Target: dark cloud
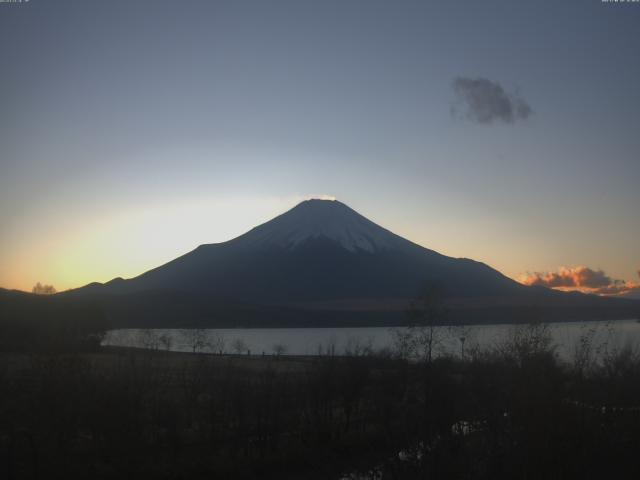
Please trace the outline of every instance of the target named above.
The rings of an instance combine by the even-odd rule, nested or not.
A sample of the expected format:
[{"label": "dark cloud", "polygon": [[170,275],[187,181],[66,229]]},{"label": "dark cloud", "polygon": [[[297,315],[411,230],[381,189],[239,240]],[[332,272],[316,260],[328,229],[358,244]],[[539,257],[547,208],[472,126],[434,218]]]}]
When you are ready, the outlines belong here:
[{"label": "dark cloud", "polygon": [[533,112],[529,104],[517,94],[509,94],[499,83],[483,78],[456,77],[451,84],[458,101],[458,105],[452,107],[452,112],[463,116],[468,119],[483,124],[489,124],[494,122],[512,123],[517,120],[527,119]]},{"label": "dark cloud", "polygon": [[556,272],[536,272],[525,275],[521,280],[525,285],[536,286],[544,286],[550,288],[556,288],[568,290],[579,290],[600,295],[620,295],[640,291],[640,284],[613,279],[607,275],[601,270],[596,270],[583,266],[576,267],[562,267]]}]

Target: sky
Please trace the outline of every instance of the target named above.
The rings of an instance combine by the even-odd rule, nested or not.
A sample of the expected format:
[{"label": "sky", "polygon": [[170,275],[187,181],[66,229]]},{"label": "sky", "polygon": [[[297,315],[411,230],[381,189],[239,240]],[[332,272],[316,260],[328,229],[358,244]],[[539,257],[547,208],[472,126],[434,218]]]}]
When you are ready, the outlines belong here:
[{"label": "sky", "polygon": [[419,244],[451,256],[481,260],[514,279],[564,287],[584,269],[607,277],[612,285],[637,283],[640,266],[640,94],[640,2],[576,1],[304,1],[33,0],[0,5],[0,287],[29,290],[39,281],[62,290],[117,277],[130,278],[203,244],[227,240],[311,197],[331,194],[375,222]]}]

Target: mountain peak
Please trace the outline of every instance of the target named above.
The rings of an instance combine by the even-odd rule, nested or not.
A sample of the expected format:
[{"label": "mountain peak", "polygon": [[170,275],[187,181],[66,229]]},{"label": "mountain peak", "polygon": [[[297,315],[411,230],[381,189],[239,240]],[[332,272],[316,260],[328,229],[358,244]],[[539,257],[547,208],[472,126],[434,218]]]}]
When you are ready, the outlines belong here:
[{"label": "mountain peak", "polygon": [[346,205],[334,198],[311,198],[302,201],[295,206],[292,210],[298,208],[329,208],[341,206],[346,208]]},{"label": "mountain peak", "polygon": [[378,251],[396,248],[405,241],[396,235],[372,222],[343,203],[332,199],[309,199],[302,202],[283,214],[253,229],[234,241],[244,246],[254,248],[275,246],[287,249],[296,249],[310,240],[323,239],[335,242],[343,248],[352,252],[362,251],[372,253]]},{"label": "mountain peak", "polygon": [[[446,257],[408,241],[375,224],[346,205],[338,201],[314,199],[302,202],[286,212],[234,239],[218,244],[203,245],[186,254],[130,280],[115,280],[98,288],[87,288],[82,291],[97,294],[104,292],[120,295],[137,293],[163,296],[170,294],[166,304],[171,306],[172,315],[183,311],[185,298],[197,298],[191,314],[202,315],[210,311],[207,306],[217,298],[250,304],[283,305],[291,306],[295,302],[344,300],[349,299],[407,299],[415,296],[426,282],[440,281],[450,296],[499,295],[518,292],[524,287],[482,264],[467,260]],[[155,300],[140,297],[142,303]]]}]

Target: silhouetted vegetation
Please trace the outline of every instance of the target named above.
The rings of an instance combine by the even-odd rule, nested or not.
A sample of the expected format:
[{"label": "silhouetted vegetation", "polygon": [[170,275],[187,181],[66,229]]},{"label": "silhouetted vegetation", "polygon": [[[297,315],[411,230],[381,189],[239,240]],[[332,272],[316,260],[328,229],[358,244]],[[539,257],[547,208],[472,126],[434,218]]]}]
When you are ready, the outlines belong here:
[{"label": "silhouetted vegetation", "polygon": [[[241,356],[167,352],[161,345],[152,350],[110,349],[95,353],[53,353],[3,354],[0,372],[0,464],[4,478],[302,478],[367,478],[402,479],[425,478],[497,479],[504,478],[637,478],[640,472],[636,457],[640,428],[640,356],[633,348],[616,349],[593,345],[586,331],[579,360],[569,365],[558,360],[544,324],[518,328],[511,338],[485,351],[470,349],[463,357],[437,357],[424,362],[401,357],[400,351],[374,354],[369,346],[353,341],[348,356],[288,357],[274,347],[274,355],[246,356],[245,345],[232,346]],[[200,349],[200,333],[193,332],[193,351]]]},{"label": "silhouetted vegetation", "polygon": [[146,349],[98,348],[107,323],[97,306],[58,296],[42,296],[0,290],[0,470],[6,479],[235,478],[365,478],[388,479],[638,478],[640,468],[635,458],[640,439],[640,352],[632,346],[621,347],[595,342],[595,328],[585,328],[570,364],[558,359],[546,324],[521,325],[506,339],[489,348],[465,347],[466,327],[452,327],[449,331],[461,344],[459,355],[435,356],[443,329],[435,330],[445,314],[439,291],[430,287],[410,309],[411,326],[396,331],[394,348],[376,353],[370,342],[350,338],[342,356],[335,356],[335,345],[319,348],[317,357],[287,357],[287,345],[274,343],[271,354],[251,355],[247,344],[240,337],[227,346],[235,355],[223,355],[225,338],[208,336],[202,328],[181,331],[191,353],[171,353],[172,336],[143,330],[139,341]]},{"label": "silhouetted vegetation", "polygon": [[91,301],[61,297],[57,295],[37,295],[14,291],[0,290],[0,351],[49,352],[91,351],[98,348],[108,325],[101,308]]},{"label": "silhouetted vegetation", "polygon": [[32,289],[32,293],[42,295],[51,295],[56,293],[57,291],[53,285],[42,284],[38,281],[35,286]]}]

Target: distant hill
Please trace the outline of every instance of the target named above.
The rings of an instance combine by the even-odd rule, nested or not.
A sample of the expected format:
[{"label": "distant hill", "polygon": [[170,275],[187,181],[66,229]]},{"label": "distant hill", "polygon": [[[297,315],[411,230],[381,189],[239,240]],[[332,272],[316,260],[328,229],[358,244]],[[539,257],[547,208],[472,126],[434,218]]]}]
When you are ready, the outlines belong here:
[{"label": "distant hill", "polygon": [[527,320],[542,316],[546,319],[627,318],[639,310],[636,302],[557,292],[542,288],[524,286],[486,265],[470,259],[448,257],[413,243],[377,225],[338,201],[308,200],[279,216],[230,241],[204,245],[170,262],[129,280],[118,278],[104,284],[94,283],[64,294],[64,296],[91,298],[103,304],[113,322],[125,325],[191,325],[258,326],[395,324],[405,321],[404,312],[410,300],[417,297],[425,284],[439,284],[450,307],[452,320],[483,322]]},{"label": "distant hill", "polygon": [[15,351],[60,350],[64,351],[79,350],[90,350],[97,347],[102,334],[109,326],[104,315],[104,307],[98,302],[88,298],[77,298],[61,295],[41,295],[0,288],[0,351]]}]

